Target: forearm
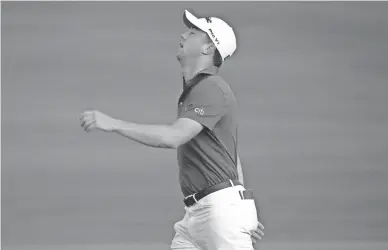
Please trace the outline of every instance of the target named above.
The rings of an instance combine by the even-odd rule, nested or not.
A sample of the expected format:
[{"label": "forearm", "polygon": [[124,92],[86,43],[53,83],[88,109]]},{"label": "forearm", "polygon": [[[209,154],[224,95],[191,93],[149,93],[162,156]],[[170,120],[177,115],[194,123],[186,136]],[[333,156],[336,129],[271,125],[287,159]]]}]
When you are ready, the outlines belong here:
[{"label": "forearm", "polygon": [[113,131],[125,137],[140,143],[151,147],[164,148],[174,148],[176,147],[172,141],[173,133],[171,126],[167,125],[151,125],[139,124],[128,122],[118,120],[113,130]]},{"label": "forearm", "polygon": [[242,169],[241,162],[239,156],[237,158],[237,166],[238,178],[241,183],[244,184],[244,179]]}]

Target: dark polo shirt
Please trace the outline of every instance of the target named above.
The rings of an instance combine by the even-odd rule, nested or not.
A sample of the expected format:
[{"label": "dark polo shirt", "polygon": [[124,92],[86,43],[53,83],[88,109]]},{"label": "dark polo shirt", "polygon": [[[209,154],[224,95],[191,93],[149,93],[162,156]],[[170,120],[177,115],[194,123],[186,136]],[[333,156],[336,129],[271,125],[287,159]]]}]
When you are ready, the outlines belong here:
[{"label": "dark polo shirt", "polygon": [[230,87],[220,76],[216,75],[218,70],[214,67],[202,71],[195,77],[184,85],[184,90],[179,99],[178,106],[178,118],[188,118],[196,121],[202,124],[204,128],[198,135],[188,142],[178,147],[177,152],[181,190],[185,196],[195,193],[205,188],[230,179],[237,180],[238,176],[236,164],[237,160],[237,135],[236,102],[235,97]]}]

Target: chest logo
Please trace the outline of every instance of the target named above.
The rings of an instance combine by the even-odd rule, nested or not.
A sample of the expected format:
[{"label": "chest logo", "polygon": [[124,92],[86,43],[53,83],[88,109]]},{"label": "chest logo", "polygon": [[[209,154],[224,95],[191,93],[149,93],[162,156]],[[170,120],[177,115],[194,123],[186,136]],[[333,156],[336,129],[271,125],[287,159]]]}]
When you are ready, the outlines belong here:
[{"label": "chest logo", "polygon": [[204,113],[204,112],[203,108],[196,108],[195,107],[194,112],[200,115],[203,115]]}]

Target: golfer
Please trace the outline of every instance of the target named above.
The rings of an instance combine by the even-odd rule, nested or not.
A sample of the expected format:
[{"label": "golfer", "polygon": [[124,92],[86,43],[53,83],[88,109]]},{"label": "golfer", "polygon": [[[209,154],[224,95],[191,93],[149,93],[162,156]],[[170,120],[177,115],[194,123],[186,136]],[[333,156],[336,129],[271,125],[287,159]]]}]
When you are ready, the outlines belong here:
[{"label": "golfer", "polygon": [[235,51],[237,46],[235,33],[227,23],[217,17],[198,18],[186,10],[183,15],[183,20],[188,29],[181,37],[177,58],[181,65],[183,80],[183,91],[178,102],[177,117],[176,121],[168,125],[147,125],[119,120],[97,111],[85,111],[80,118],[81,126],[88,132],[96,129],[107,132],[113,132],[148,146],[153,147],[176,149],[179,168],[179,178],[186,213],[183,219],[174,225],[175,235],[172,241],[171,249],[214,250],[253,249],[256,241],[262,239],[264,227],[259,221],[252,191],[244,187],[242,170],[238,152],[237,134],[236,99],[229,85],[217,74],[221,66]]}]

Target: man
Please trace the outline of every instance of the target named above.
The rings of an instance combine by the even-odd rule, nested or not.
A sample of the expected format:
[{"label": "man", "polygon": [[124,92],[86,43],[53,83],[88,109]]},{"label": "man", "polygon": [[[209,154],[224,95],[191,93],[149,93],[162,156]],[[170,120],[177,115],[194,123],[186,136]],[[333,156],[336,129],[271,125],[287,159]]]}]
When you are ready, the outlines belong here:
[{"label": "man", "polygon": [[201,249],[205,250],[252,249],[254,244],[264,235],[262,225],[258,220],[252,191],[244,188],[243,177],[240,160],[237,151],[237,136],[236,101],[234,95],[229,86],[222,78],[217,75],[218,69],[236,50],[236,39],[233,29],[224,21],[216,17],[204,18],[197,18],[189,12],[184,11],[184,22],[189,30],[181,35],[181,40],[177,58],[181,65],[183,78],[183,90],[178,103],[178,119],[170,125],[148,125],[122,121],[108,116],[98,111],[87,111],[82,114],[81,125],[87,132],[96,129],[108,132],[114,132],[133,140],[151,147],[177,149],[180,182],[186,213],[183,219],[174,225],[175,235],[171,245],[171,249]]}]

